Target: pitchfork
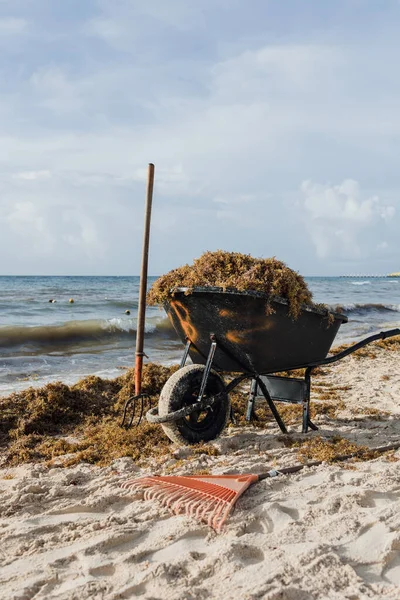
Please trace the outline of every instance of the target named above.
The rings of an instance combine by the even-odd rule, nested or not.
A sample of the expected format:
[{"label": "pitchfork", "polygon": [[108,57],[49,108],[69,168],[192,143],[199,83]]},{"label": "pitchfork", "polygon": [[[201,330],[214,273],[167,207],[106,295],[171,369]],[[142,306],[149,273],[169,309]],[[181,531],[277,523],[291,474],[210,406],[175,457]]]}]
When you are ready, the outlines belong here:
[{"label": "pitchfork", "polygon": [[148,355],[143,352],[144,340],[146,303],[148,263],[150,228],[152,201],[154,184],[154,164],[149,163],[148,168],[145,214],[141,272],[140,279],[138,311],[135,362],[135,395],[127,400],[124,407],[124,412],[121,426],[124,426],[127,415],[128,407],[133,404],[132,416],[127,427],[131,427],[135,416],[137,404],[139,406],[139,415],[136,426],[140,424],[144,411],[144,402],[147,397],[151,408],[150,397],[142,392],[141,386],[142,382],[142,377],[143,357]]}]

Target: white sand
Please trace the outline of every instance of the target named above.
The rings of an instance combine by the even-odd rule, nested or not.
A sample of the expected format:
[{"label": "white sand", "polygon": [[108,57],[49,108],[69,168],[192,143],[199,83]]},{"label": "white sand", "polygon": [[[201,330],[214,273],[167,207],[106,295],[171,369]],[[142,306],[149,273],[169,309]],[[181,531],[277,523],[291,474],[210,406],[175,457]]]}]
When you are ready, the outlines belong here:
[{"label": "white sand", "polygon": [[[82,464],[73,468],[47,468],[42,465],[26,465],[0,471],[0,597],[6,599],[67,599],[134,598],[140,596],[150,599],[258,599],[279,600],[400,598],[400,463],[384,457],[368,462],[315,467],[294,475],[265,480],[252,486],[238,502],[236,509],[219,535],[202,524],[182,516],[173,516],[155,502],[143,501],[119,485],[129,477],[163,472],[174,467],[175,459],[168,457],[165,464],[153,463],[140,471],[129,458],[121,459],[102,469]],[[321,434],[329,436],[339,434],[359,443],[376,446],[400,439],[400,374],[398,353],[381,351],[377,359],[357,360],[351,357],[332,367],[328,379],[338,385],[351,385],[352,389],[343,393],[348,408],[334,420],[324,417],[317,421]],[[231,429],[214,444],[222,451],[218,457],[201,456],[177,464],[176,473],[190,473],[208,468],[214,474],[226,472],[258,472],[298,462],[295,451],[284,447],[277,426],[271,425],[265,431]],[[381,420],[356,413],[365,405],[391,412]],[[179,459],[188,452],[178,450],[175,457]]]}]

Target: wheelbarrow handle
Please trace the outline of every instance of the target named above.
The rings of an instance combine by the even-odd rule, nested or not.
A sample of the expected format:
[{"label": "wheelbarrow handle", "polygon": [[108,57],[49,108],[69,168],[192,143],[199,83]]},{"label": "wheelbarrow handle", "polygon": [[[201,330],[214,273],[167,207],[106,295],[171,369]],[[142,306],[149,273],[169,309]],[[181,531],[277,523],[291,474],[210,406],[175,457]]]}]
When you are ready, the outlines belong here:
[{"label": "wheelbarrow handle", "polygon": [[400,328],[390,330],[381,332],[368,337],[353,345],[339,353],[334,356],[331,356],[324,359],[308,365],[309,367],[313,367],[325,365],[334,363],[349,355],[353,353],[359,349],[375,341],[379,340],[383,340],[392,337],[400,335]]}]

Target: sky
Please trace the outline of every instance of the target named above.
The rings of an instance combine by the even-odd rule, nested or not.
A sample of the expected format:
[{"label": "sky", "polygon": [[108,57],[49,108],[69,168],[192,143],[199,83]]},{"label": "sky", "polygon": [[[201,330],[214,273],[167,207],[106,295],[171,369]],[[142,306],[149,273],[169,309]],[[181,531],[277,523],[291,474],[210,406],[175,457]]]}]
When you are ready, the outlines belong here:
[{"label": "sky", "polygon": [[400,270],[400,35],[400,2],[396,0],[151,0],[0,0],[0,275],[136,275],[140,271],[147,164],[156,164],[149,267],[150,274],[160,274],[193,260],[207,250],[222,249],[266,257],[275,256],[304,275],[381,274]]}]

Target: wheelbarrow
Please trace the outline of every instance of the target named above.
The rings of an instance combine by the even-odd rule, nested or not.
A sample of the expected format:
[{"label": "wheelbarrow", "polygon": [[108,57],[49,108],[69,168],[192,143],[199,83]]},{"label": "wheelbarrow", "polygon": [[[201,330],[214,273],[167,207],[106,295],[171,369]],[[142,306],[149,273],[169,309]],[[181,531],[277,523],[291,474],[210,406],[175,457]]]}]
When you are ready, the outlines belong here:
[{"label": "wheelbarrow", "polygon": [[[170,377],[161,391],[158,406],[149,410],[146,415],[148,422],[161,424],[165,432],[172,441],[185,445],[210,441],[219,436],[232,415],[229,393],[245,380],[251,380],[246,418],[249,422],[253,417],[256,398],[264,397],[281,431],[288,432],[274,402],[297,404],[302,406],[302,432],[307,433],[309,428],[317,430],[317,426],[310,420],[310,396],[312,371],[317,367],[334,363],[373,341],[399,335],[400,329],[394,329],[371,336],[332,356],[327,356],[340,326],[348,321],[345,315],[318,307],[303,305],[297,319],[292,318],[287,300],[258,292],[206,287],[176,288],[170,300],[164,307],[175,330],[185,346],[179,370]],[[289,377],[280,373],[305,368],[304,377]],[[222,373],[236,374],[231,381],[225,385]],[[193,364],[185,365],[189,356]]]}]

